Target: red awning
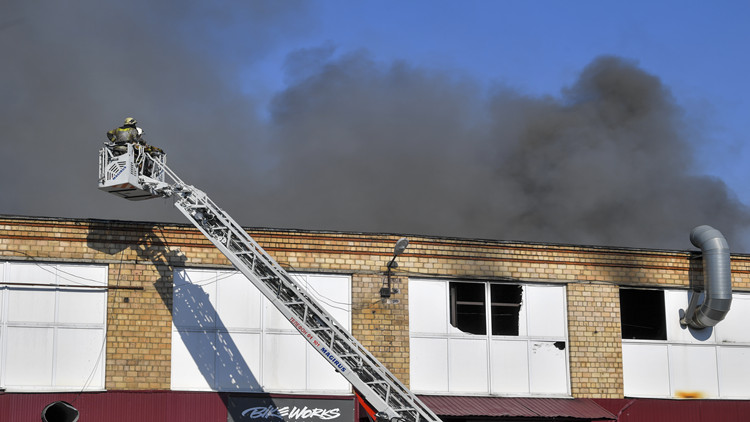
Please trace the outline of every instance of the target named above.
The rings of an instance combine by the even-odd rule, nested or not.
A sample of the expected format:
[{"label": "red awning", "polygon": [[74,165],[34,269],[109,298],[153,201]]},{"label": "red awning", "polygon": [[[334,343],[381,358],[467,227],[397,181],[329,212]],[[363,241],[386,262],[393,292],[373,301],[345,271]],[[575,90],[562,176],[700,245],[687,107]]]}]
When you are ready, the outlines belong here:
[{"label": "red awning", "polygon": [[517,417],[540,418],[562,418],[586,420],[616,420],[615,416],[597,404],[593,400],[580,398],[534,398],[451,396],[418,396],[433,412],[440,416],[471,417]]}]

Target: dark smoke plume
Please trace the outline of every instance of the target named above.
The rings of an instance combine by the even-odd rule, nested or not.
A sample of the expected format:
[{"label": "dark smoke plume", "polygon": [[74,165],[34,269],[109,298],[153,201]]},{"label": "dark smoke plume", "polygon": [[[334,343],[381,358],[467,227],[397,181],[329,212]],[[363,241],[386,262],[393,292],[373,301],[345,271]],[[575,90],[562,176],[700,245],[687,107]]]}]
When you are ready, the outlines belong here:
[{"label": "dark smoke plume", "polygon": [[132,204],[96,190],[96,153],[106,131],[131,115],[139,119],[149,141],[166,149],[171,167],[187,181],[206,191],[243,225],[254,226],[385,232],[657,248],[689,249],[688,234],[693,226],[707,223],[723,231],[734,251],[748,250],[743,235],[750,223],[750,212],[721,181],[694,173],[695,163],[683,113],[661,81],[625,59],[600,56],[584,69],[575,83],[547,97],[532,97],[504,85],[488,90],[468,76],[398,61],[387,63],[374,60],[365,50],[340,54],[333,43],[289,53],[284,72],[286,86],[267,103],[268,88],[253,73],[262,60],[287,42],[300,42],[315,26],[306,2],[237,2],[220,9],[201,1],[108,3],[93,1],[68,2],[11,0],[0,6],[0,121],[4,161],[0,169],[0,213],[9,214],[183,222],[167,200]]},{"label": "dark smoke plume", "polygon": [[500,87],[486,99],[471,81],[436,71],[414,68],[405,63],[375,64],[364,53],[357,53],[327,62],[279,95],[274,102],[272,127],[279,166],[274,170],[275,190],[283,193],[276,224],[297,220],[302,227],[380,230],[489,238],[653,247],[684,248],[686,235],[692,227],[706,222],[736,235],[750,223],[748,209],[736,200],[721,181],[691,173],[693,158],[683,128],[682,112],[658,78],[639,69],[635,64],[616,57],[599,57],[581,72],[580,78],[559,97],[534,98]]}]

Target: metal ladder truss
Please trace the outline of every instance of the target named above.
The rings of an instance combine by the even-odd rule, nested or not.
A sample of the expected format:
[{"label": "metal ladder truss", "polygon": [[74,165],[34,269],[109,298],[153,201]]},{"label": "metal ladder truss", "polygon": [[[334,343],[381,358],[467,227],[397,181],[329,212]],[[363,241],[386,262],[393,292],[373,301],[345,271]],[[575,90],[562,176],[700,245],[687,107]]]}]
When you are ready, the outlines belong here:
[{"label": "metal ladder truss", "polygon": [[378,413],[378,419],[408,422],[440,422],[439,418],[428,408],[324,309],[236,222],[201,190],[186,184],[159,158],[155,159],[144,151],[143,156],[154,164],[150,168],[163,170],[163,181],[144,176],[138,176],[141,184],[154,195],[175,198],[175,205],[231,262],[249,280],[260,290],[320,354],[340,373],[344,376]]}]

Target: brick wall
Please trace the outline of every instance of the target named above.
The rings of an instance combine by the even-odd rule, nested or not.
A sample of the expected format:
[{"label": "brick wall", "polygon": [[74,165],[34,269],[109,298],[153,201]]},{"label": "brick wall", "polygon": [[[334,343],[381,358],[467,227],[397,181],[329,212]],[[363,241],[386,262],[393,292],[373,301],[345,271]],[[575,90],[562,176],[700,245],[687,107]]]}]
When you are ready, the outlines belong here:
[{"label": "brick wall", "polygon": [[405,279],[399,278],[392,278],[392,284],[402,289],[401,293],[393,296],[401,298],[397,304],[387,304],[380,300],[380,295],[379,291],[382,285],[383,275],[355,275],[352,281],[354,287],[352,297],[353,304],[352,317],[352,332],[355,337],[366,348],[397,377],[408,386],[409,378],[409,347],[408,300],[407,283]]},{"label": "brick wall", "polygon": [[570,373],[572,382],[572,392],[575,397],[618,398],[623,397],[623,381],[619,297],[619,286],[608,284],[570,284],[567,288],[570,355]]},{"label": "brick wall", "polygon": [[[384,270],[398,236],[392,235],[249,229],[250,234],[285,267],[293,271],[352,274],[352,333],[405,383],[409,383],[408,276],[462,279],[557,283],[567,284],[572,391],[575,397],[622,398],[622,369],[618,285],[686,287],[701,280],[701,264],[686,251],[660,251],[419,237],[411,237],[408,249],[399,258],[395,286],[403,290],[393,296],[400,304],[383,304],[379,295]],[[189,226],[91,220],[11,217],[0,216],[0,259],[99,263],[109,265],[109,296],[106,383],[107,389],[168,389],[170,384],[172,276],[175,266],[229,267],[229,262],[196,230]],[[733,286],[735,290],[750,291],[750,256],[735,254],[732,258]]]}]

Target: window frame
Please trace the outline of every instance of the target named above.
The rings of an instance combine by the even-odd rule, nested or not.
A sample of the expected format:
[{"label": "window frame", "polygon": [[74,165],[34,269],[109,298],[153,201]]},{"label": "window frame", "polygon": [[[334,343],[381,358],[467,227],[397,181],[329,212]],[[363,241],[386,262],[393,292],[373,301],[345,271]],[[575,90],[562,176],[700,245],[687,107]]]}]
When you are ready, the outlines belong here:
[{"label": "window frame", "polygon": [[[424,394],[494,394],[551,397],[571,397],[570,375],[569,338],[567,307],[567,289],[565,283],[535,283],[490,281],[484,280],[410,278],[409,301],[411,368],[413,391]],[[459,282],[483,284],[485,297],[485,318],[490,334],[474,334],[463,332],[450,324],[450,286],[451,282]],[[482,342],[484,346],[487,372],[486,387],[470,391],[453,388],[450,374],[453,370],[451,362],[455,343],[472,340]],[[519,335],[491,335],[491,314],[490,310],[491,286],[496,284],[518,286],[522,288],[518,322]],[[530,289],[547,288],[561,289],[554,292],[561,307],[558,330],[563,334],[529,334],[532,321],[528,316],[529,312],[536,312],[523,305],[529,303],[528,296]],[[447,359],[448,384],[429,390],[420,387],[415,377],[415,365],[421,365],[425,361],[414,354],[420,352],[414,347],[415,341],[436,342],[441,345],[447,343],[447,350],[439,352],[441,357]],[[555,347],[563,352],[561,360],[564,368],[560,367],[565,386],[552,393],[542,391],[533,384],[540,385],[538,379],[545,378],[533,365],[532,361],[536,348],[541,346]],[[444,328],[438,328],[434,320],[441,311],[429,318],[419,320],[415,313],[421,311],[413,306],[412,282],[416,282],[425,288],[434,289],[441,283],[444,296]],[[525,348],[526,372],[520,376],[525,377],[526,386],[512,391],[498,390],[508,388],[497,377],[500,372],[508,369],[495,356],[511,345],[517,351]],[[417,369],[418,377],[424,374],[423,369]],[[534,290],[538,301],[540,290]],[[434,356],[439,355],[436,348]],[[532,327],[531,332],[537,329]]]},{"label": "window frame", "polygon": [[[24,261],[0,261],[0,386],[10,392],[27,392],[50,391],[56,392],[81,391],[104,391],[106,387],[106,345],[108,321],[108,265],[80,263],[37,262]],[[8,367],[18,365],[7,361],[10,357],[9,344],[12,340],[9,336],[9,332],[14,329],[40,329],[51,330],[51,342],[49,346],[50,383],[33,385],[9,384]],[[68,377],[71,377],[68,365],[61,363],[66,331],[76,330],[80,333],[98,331],[101,341],[91,345],[97,350],[91,350],[99,357],[93,361],[92,366],[77,374],[84,381],[79,385],[63,385],[65,375],[61,375],[61,366],[65,366]],[[10,320],[11,304],[11,292],[21,292],[47,294],[53,294],[54,309],[51,311],[52,319],[28,320]],[[96,294],[101,297],[94,297],[94,305],[100,307],[101,322],[66,320],[63,316],[65,301],[70,300],[75,293],[86,294]],[[50,274],[45,276],[47,280],[42,279],[35,281],[23,279],[16,280],[10,275],[14,266],[32,266],[40,268]],[[101,280],[94,279],[71,272],[73,267],[93,269],[101,274]]]},{"label": "window frame", "polygon": [[[621,327],[621,340],[639,340],[660,342],[667,342],[668,338],[667,319],[665,302],[666,300],[666,292],[662,289],[655,289],[620,286],[619,291],[620,319]],[[659,315],[651,315],[661,319],[655,325],[660,326],[656,328],[656,335],[650,337],[643,335],[636,337],[626,336],[626,329],[625,312],[623,312],[623,291],[634,292],[638,292],[643,295],[652,293],[660,295],[658,298],[649,298],[647,303],[652,306],[659,298],[662,306],[655,312]],[[628,319],[633,314],[640,312],[654,312],[647,309],[627,309]],[[629,322],[637,324],[626,324],[634,327],[643,321],[639,320],[629,320]],[[629,333],[645,332],[643,329],[639,330],[637,328],[632,331],[629,328]],[[648,327],[641,326],[641,328],[647,328],[652,329]],[[628,306],[633,304],[629,301]],[[632,298],[627,300],[633,300]]]},{"label": "window frame", "polygon": [[[238,270],[224,268],[182,267],[174,269],[175,283],[180,280],[203,296],[200,300],[205,300],[212,313],[196,322],[215,320],[216,326],[183,325],[174,321],[180,318],[177,297],[180,286],[176,284],[173,292],[172,345],[170,358],[172,375],[169,388],[174,391],[200,391],[257,393],[261,392],[305,394],[349,394],[352,386],[338,373],[334,378],[321,378],[334,371],[263,294]],[[347,274],[307,273],[291,273],[292,277],[332,315],[347,330],[352,325],[352,276]],[[184,352],[190,353],[191,346],[184,343],[183,334],[209,336],[214,335],[217,339],[225,335],[227,342],[237,346],[224,351],[210,351],[216,354],[212,363],[207,360],[196,365],[213,365],[214,380],[184,378],[176,379],[175,374],[186,371],[195,374],[196,368],[185,363]],[[221,282],[241,282],[257,301],[258,318],[249,324],[239,323],[236,319],[228,318],[222,301],[231,298],[226,293],[222,293]],[[216,372],[220,366],[216,360],[240,351],[243,364],[250,372],[245,381],[251,380],[252,386],[238,385],[238,388],[229,388],[223,384],[221,375]],[[278,347],[284,350],[291,350],[301,355],[298,360],[287,360],[286,370],[298,369],[303,379],[290,380],[287,384],[294,386],[286,388],[272,385],[277,375],[273,369],[279,358],[276,354],[266,353],[267,347]],[[333,299],[321,299],[324,294],[309,286],[310,279],[327,277],[346,280],[345,289],[341,289],[346,297],[346,304]],[[241,346],[243,335],[256,337],[258,344],[252,342],[247,350]],[[324,363],[323,370],[319,364],[319,358]],[[177,274],[186,272],[187,278]]]}]

